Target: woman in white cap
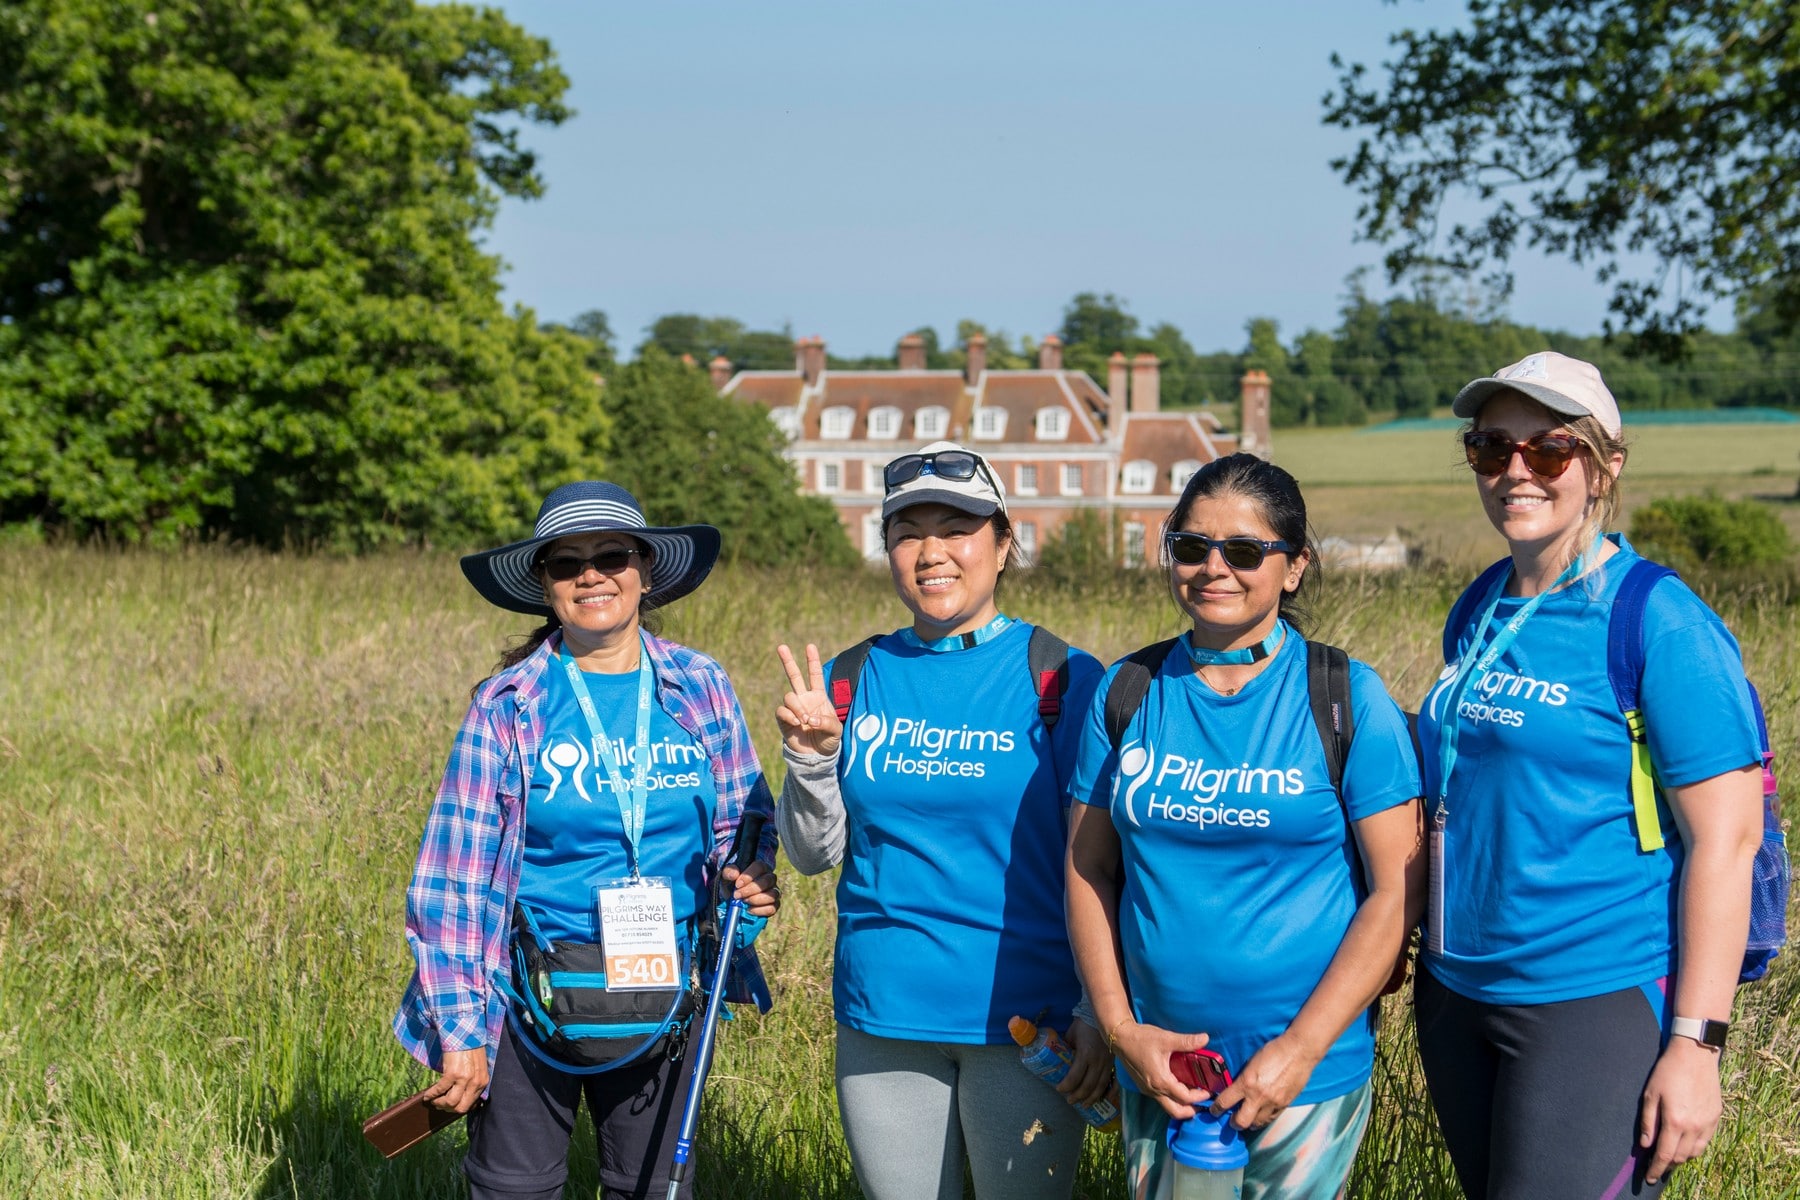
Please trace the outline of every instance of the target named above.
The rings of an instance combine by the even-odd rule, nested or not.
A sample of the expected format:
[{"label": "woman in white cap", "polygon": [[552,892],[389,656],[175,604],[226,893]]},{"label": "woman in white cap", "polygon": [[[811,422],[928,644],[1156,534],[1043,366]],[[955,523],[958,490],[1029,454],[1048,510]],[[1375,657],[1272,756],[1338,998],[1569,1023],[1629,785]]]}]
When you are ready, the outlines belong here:
[{"label": "woman in white cap", "polygon": [[[1672,1166],[1702,1153],[1721,1119],[1719,1058],[1746,943],[1752,860],[1761,839],[1761,747],[1737,643],[1722,623],[1680,580],[1638,557],[1612,524],[1626,452],[1618,406],[1593,365],[1544,351],[1467,385],[1453,403],[1483,509],[1509,549],[1456,603],[1444,633],[1446,667],[1420,712],[1432,878],[1415,1007],[1421,1058],[1452,1159],[1465,1192],[1476,1200],[1658,1194]],[[1635,747],[1627,713],[1647,726],[1647,742]]]},{"label": "woman in white cap", "polygon": [[778,906],[772,827],[746,871],[723,865],[746,815],[771,816],[771,799],[731,684],[716,661],[645,630],[643,614],[690,593],[707,576],[719,552],[719,532],[708,526],[649,528],[631,493],[611,483],[579,481],[547,496],[531,538],[462,559],[463,572],[483,597],[502,608],[546,619],[474,692],[430,811],[407,901],[407,933],[417,964],[393,1026],[409,1052],[442,1075],[425,1097],[438,1108],[470,1113],[466,1172],[473,1197],[561,1197],[576,1109],[585,1092],[601,1152],[601,1182],[606,1200],[665,1195],[687,1070],[685,1034],[697,931],[707,928],[720,892],[728,889],[747,903],[757,928]]},{"label": "woman in white cap", "polygon": [[859,1182],[871,1200],[961,1197],[965,1156],[980,1200],[1068,1196],[1081,1152],[1084,1122],[1058,1093],[1022,1067],[1008,1027],[1014,1015],[1068,1029],[1077,1056],[1064,1095],[1082,1101],[1103,1097],[1111,1078],[1102,1038],[1085,1020],[1070,1020],[1080,994],[1063,919],[1064,793],[1082,713],[1100,670],[1094,658],[998,610],[995,591],[1004,571],[1019,561],[1001,485],[982,455],[939,441],[886,465],[883,531],[894,587],[912,620],[823,664],[814,645],[799,664],[786,645],[778,650],[791,687],[777,713],[788,770],[780,812],[783,842],[796,869],[811,875],[841,864],[835,963],[836,1073],[841,1118]]}]

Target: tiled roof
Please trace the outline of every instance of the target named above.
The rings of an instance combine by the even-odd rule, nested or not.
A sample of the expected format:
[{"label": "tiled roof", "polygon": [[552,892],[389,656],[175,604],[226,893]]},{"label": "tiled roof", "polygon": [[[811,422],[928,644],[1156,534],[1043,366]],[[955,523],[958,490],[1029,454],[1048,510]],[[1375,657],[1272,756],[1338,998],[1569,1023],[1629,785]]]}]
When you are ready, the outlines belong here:
[{"label": "tiled roof", "polygon": [[979,404],[983,407],[997,407],[1008,412],[1005,442],[1037,442],[1035,419],[1037,411],[1049,407],[1061,407],[1070,414],[1067,436],[1055,444],[1096,444],[1104,440],[1104,429],[1068,384],[1068,379],[1075,373],[1044,371],[1011,371],[1003,373],[989,372],[984,375]]},{"label": "tiled roof", "polygon": [[[1172,496],[1171,469],[1178,461],[1191,460],[1204,464],[1236,450],[1236,438],[1213,436],[1203,424],[1198,413],[1187,411],[1131,413],[1125,417],[1125,433],[1118,466],[1122,477],[1125,465],[1135,461],[1149,461],[1156,466],[1153,495]],[[1125,493],[1121,486],[1120,497],[1147,493]]]},{"label": "tiled roof", "polygon": [[850,407],[855,414],[850,441],[868,439],[867,417],[872,409],[891,406],[901,411],[900,435],[895,441],[911,441],[914,437],[911,417],[922,408],[940,406],[950,411],[950,427],[953,432],[966,417],[967,409],[962,373],[954,371],[898,372],[892,371],[826,371],[820,376],[818,397],[807,407],[801,437],[811,439],[819,438],[821,414],[827,408]]},{"label": "tiled roof", "polygon": [[755,402],[771,409],[786,406],[794,406],[799,403],[804,384],[799,372],[768,372],[746,371],[737,373],[722,391],[724,395]]}]

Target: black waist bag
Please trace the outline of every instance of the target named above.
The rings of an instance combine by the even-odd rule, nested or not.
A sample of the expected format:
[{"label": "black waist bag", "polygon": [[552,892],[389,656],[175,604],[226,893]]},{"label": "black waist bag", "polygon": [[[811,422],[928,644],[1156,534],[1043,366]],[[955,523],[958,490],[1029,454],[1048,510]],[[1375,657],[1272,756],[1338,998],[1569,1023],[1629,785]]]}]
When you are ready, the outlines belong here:
[{"label": "black waist bag", "polygon": [[547,940],[523,906],[514,906],[513,987],[505,987],[524,1040],[554,1067],[575,1073],[594,1073],[656,1058],[677,1049],[695,1007],[692,989],[685,985],[688,963],[682,963],[683,987],[673,991],[607,991],[603,948],[598,944]]}]

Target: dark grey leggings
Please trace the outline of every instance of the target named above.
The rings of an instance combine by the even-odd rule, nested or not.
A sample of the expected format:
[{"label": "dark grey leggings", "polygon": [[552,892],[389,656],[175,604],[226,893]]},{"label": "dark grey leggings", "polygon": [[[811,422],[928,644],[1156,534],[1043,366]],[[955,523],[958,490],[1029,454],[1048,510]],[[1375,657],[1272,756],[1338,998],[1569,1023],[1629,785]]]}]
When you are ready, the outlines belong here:
[{"label": "dark grey leggings", "polygon": [[1466,998],[1444,986],[1423,965],[1416,978],[1415,1013],[1420,1053],[1433,1103],[1461,1186],[1470,1200],[1605,1200],[1660,1196],[1668,1177],[1654,1187],[1642,1182],[1649,1155],[1635,1146],[1640,1099],[1664,1042],[1662,1026],[1667,1010],[1660,987],[1632,988],[1594,997],[1541,1005],[1492,1005]]},{"label": "dark grey leggings", "polygon": [[[599,1145],[602,1191],[605,1200],[665,1200],[673,1150],[683,1111],[688,1075],[684,1059],[671,1062],[666,1056],[593,1075],[581,1076],[555,1071],[521,1048],[509,1022],[498,1052],[487,1101],[468,1117],[469,1150],[463,1166],[473,1200],[560,1200],[563,1194],[568,1152],[579,1105],[585,1093]],[[691,1195],[693,1176],[691,1169],[680,1193],[684,1200]]]}]

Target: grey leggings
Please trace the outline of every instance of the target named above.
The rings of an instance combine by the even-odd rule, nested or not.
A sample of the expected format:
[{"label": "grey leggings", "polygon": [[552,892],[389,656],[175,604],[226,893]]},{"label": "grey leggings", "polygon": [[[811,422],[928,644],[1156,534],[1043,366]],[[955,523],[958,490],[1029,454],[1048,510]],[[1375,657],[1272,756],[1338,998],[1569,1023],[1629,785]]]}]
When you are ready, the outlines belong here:
[{"label": "grey leggings", "polygon": [[1061,1095],[1022,1066],[1013,1045],[968,1045],[874,1037],[841,1024],[837,1025],[836,1076],[841,1117],[857,1178],[868,1200],[960,1200],[965,1152],[979,1200],[1063,1200],[1070,1195],[1082,1149],[1086,1123]]}]

